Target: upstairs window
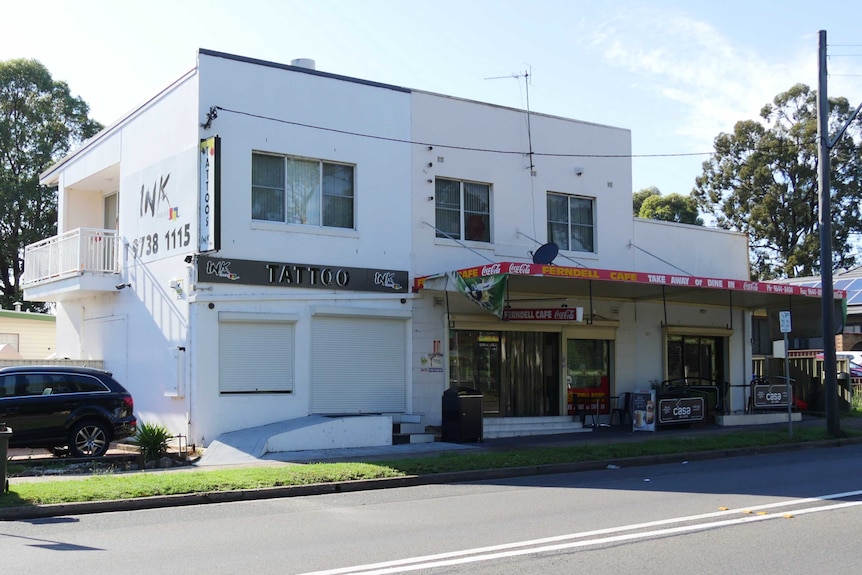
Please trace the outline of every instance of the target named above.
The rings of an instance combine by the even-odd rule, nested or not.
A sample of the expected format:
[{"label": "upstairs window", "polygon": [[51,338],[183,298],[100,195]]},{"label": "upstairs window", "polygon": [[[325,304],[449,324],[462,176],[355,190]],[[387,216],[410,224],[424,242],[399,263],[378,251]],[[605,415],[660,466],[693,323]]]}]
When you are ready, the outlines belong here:
[{"label": "upstairs window", "polygon": [[564,250],[584,252],[595,252],[594,199],[555,193],[549,193],[547,197],[548,225],[548,240]]},{"label": "upstairs window", "polygon": [[437,178],[435,182],[435,197],[437,237],[471,241],[490,242],[490,184],[485,184]]},{"label": "upstairs window", "polygon": [[354,229],[354,166],[323,161],[254,153],[252,157],[252,218],[256,220]]}]

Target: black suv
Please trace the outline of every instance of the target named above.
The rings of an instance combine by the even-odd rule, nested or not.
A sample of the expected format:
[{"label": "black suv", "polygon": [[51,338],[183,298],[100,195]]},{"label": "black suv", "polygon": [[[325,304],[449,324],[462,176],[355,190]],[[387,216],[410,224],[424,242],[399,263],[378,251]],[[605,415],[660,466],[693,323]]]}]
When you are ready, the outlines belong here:
[{"label": "black suv", "polygon": [[18,366],[0,369],[0,423],[4,423],[12,429],[9,446],[52,449],[57,454],[66,447],[74,457],[94,457],[104,455],[112,441],[135,435],[137,427],[132,396],[112,376],[110,372],[94,368],[59,366]]}]

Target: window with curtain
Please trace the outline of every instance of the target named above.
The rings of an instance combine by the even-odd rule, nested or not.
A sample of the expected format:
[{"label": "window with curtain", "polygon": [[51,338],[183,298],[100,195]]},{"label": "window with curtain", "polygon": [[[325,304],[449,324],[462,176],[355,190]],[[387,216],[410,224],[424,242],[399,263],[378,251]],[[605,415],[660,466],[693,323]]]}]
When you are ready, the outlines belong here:
[{"label": "window with curtain", "polygon": [[564,250],[586,252],[595,252],[594,200],[590,198],[553,193],[548,193],[547,199],[548,223],[548,241],[554,243]]},{"label": "window with curtain", "polygon": [[252,219],[257,220],[354,229],[354,166],[321,161],[257,153],[252,154]]},{"label": "window with curtain", "polygon": [[436,178],[435,183],[435,200],[437,237],[471,241],[490,242],[490,184]]}]

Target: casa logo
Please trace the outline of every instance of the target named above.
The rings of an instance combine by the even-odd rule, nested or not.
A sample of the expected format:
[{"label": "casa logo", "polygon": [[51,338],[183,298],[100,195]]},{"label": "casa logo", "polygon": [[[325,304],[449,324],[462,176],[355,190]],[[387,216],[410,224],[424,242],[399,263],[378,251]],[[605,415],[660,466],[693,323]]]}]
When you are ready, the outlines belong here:
[{"label": "casa logo", "polygon": [[497,263],[489,266],[484,266],[481,271],[481,276],[487,276],[496,275],[501,273],[501,264]]}]

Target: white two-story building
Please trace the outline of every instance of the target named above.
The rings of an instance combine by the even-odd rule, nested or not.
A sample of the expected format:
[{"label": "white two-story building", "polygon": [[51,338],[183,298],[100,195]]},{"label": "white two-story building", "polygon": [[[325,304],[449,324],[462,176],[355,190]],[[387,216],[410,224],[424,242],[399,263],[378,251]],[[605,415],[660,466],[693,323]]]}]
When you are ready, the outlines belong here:
[{"label": "white two-story building", "polygon": [[[745,398],[732,387],[750,377],[750,310],[819,304],[819,290],[749,282],[746,237],[730,232],[632,218],[631,140],[629,131],[321,72],[305,59],[288,66],[200,49],[193,69],[45,172],[41,183],[59,188],[59,235],[27,247],[24,297],[57,303],[57,357],[99,359],[134,394],[141,421],[155,421],[203,446],[227,432],[285,421],[379,419],[412,424],[417,431],[442,424],[444,390],[456,385],[482,391],[486,436],[519,433],[511,422],[531,421],[521,434],[581,426],[576,410],[610,418],[612,397],[681,376],[722,383],[723,413],[743,409]],[[350,432],[318,438],[309,432],[295,449],[391,441],[391,424],[386,439]]]}]

